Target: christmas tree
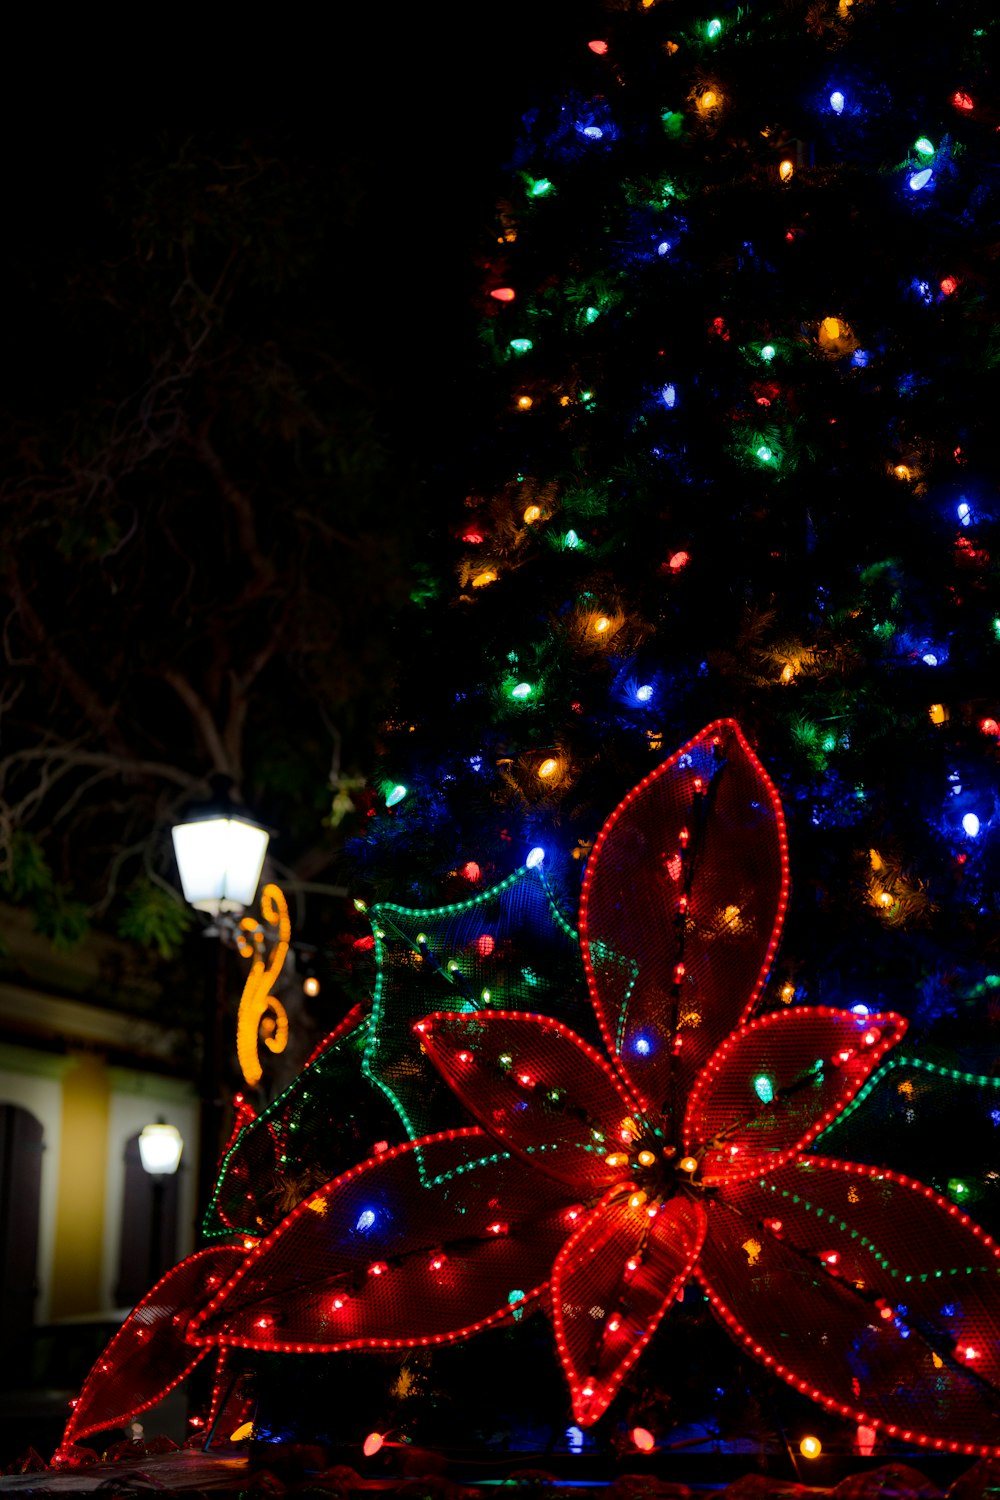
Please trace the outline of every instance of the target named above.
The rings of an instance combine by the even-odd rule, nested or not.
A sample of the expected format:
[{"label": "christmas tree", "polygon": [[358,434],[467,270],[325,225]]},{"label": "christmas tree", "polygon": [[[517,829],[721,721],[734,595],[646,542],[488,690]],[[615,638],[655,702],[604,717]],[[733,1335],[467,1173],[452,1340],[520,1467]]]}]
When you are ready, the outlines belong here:
[{"label": "christmas tree", "polygon": [[[756,1443],[819,1423],[828,1445],[894,1452],[914,1442],[966,1454],[997,1450],[998,1198],[992,1134],[1000,1123],[994,1020],[1000,987],[996,772],[1000,742],[1000,576],[992,556],[1000,515],[991,438],[996,394],[994,7],[909,0],[763,0],[709,10],[684,0],[618,0],[591,34],[567,39],[568,82],[527,116],[481,256],[481,371],[468,400],[469,441],[442,468],[425,571],[397,633],[398,678],[351,872],[359,909],[353,980],[360,1002],[287,1092],[235,1134],[205,1226],[211,1244],[171,1282],[178,1366],[221,1348],[226,1371],[249,1371],[259,1437],[310,1436],[334,1445],[396,1430],[417,1445],[553,1452],[569,1427],[605,1453],[707,1431]],[[114,1407],[89,1397],[91,1426]]]}]

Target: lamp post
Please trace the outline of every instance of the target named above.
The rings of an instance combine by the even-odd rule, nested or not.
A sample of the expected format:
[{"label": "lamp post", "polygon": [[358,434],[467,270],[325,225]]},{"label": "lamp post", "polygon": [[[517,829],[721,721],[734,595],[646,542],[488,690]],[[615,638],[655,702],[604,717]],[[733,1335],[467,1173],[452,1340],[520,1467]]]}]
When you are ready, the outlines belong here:
[{"label": "lamp post", "polygon": [[213,920],[204,930],[204,936],[218,938],[211,974],[206,981],[201,1078],[201,1115],[197,1191],[197,1221],[200,1225],[210,1198],[219,1148],[223,1105],[217,1073],[223,1053],[222,1028],[226,1004],[225,944],[232,930],[232,919],[220,920],[250,904],[256,892],[270,835],[233,797],[230,778],[215,777],[213,797],[205,803],[193,805],[171,830],[174,850],[184,897],[194,908],[208,914]]},{"label": "lamp post", "polygon": [[[140,1133],[138,1142],[141,1165],[149,1177],[152,1196],[152,1206],[149,1229],[147,1283],[150,1287],[158,1280],[164,1269],[162,1251],[164,1211],[164,1196],[167,1177],[176,1173],[183,1149],[183,1139],[177,1127],[160,1120],[145,1126]],[[172,1263],[173,1254],[167,1259]]]}]

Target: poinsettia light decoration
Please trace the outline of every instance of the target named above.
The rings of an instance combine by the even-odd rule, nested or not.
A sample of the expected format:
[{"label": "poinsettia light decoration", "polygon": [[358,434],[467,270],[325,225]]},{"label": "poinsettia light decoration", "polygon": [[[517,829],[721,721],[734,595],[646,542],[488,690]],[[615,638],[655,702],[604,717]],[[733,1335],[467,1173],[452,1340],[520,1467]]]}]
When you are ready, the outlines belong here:
[{"label": "poinsettia light decoration", "polygon": [[608,818],[589,856],[580,903],[580,949],[603,1051],[552,1016],[471,1005],[419,1018],[414,1038],[477,1125],[435,1133],[383,1152],[314,1191],[255,1247],[187,1325],[188,1343],[297,1352],[424,1346],[462,1339],[539,1303],[549,1311],[576,1421],[586,1427],[603,1415],[654,1335],[669,1339],[669,1308],[695,1282],[720,1320],[769,1370],[834,1413],[892,1436],[958,1452],[1000,1454],[1000,1250],[983,1230],[933,1189],[897,1172],[818,1156],[810,1148],[852,1100],[905,1029],[903,1017],[802,1005],[767,1010],[763,991],[779,941],[788,895],[788,853],[780,798],[738,726],[724,719],[706,727],[640,783]]}]

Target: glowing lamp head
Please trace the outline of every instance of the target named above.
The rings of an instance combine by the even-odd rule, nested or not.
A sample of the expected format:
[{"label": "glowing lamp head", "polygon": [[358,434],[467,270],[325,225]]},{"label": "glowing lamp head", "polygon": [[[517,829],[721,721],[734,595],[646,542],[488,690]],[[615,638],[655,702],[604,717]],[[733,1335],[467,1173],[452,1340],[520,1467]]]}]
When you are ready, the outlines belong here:
[{"label": "glowing lamp head", "polygon": [[794,174],[795,168],[794,163],[788,158],[781,160],[778,170],[781,182],[788,182]]},{"label": "glowing lamp head", "polygon": [[963,816],[962,823],[963,832],[969,837],[974,838],[978,837],[981,825],[979,817],[974,813],[968,813]]},{"label": "glowing lamp head", "polygon": [[845,95],[839,90],[834,90],[829,97],[829,104],[831,109],[835,114],[839,115],[843,113],[845,106]]},{"label": "glowing lamp head", "polygon": [[384,1444],[384,1435],[378,1432],[371,1432],[366,1438],[363,1445],[363,1452],[366,1457],[371,1457],[380,1451]]},{"label": "glowing lamp head", "polygon": [[607,54],[608,50],[608,44],[606,40],[600,39],[594,39],[588,42],[587,46],[595,55],[602,56]]},{"label": "glowing lamp head", "polygon": [[540,846],[535,846],[526,857],[525,864],[527,868],[532,869],[540,867],[545,859],[545,852],[544,848]]},{"label": "glowing lamp head", "polygon": [[644,704],[650,702],[653,696],[653,688],[651,684],[643,684],[637,687],[635,694],[637,701]]},{"label": "glowing lamp head", "polygon": [[513,301],[516,295],[514,289],[509,287],[499,287],[491,290],[490,295],[492,298],[502,303],[507,303]]},{"label": "glowing lamp head", "polygon": [[646,1167],[654,1165],[656,1158],[653,1152],[645,1149],[639,1152],[638,1157],[639,1164]]},{"label": "glowing lamp head", "polygon": [[911,175],[908,180],[908,186],[911,192],[917,193],[932,183],[933,177],[933,170],[930,168],[925,168]]},{"label": "glowing lamp head", "polygon": [[314,975],[307,975],[303,982],[303,991],[305,995],[311,998],[315,998],[320,992],[320,982]]},{"label": "glowing lamp head", "polygon": [[698,1163],[697,1158],[690,1156],[685,1156],[679,1161],[678,1166],[679,1170],[692,1175],[698,1168]]},{"label": "glowing lamp head", "polygon": [[256,891],[269,839],[268,831],[240,809],[226,789],[220,789],[218,800],[193,810],[188,820],[173,826],[171,831],[175,856],[185,899],[191,905],[212,915],[239,910],[250,904]]},{"label": "glowing lamp head", "polygon": [[813,1435],[806,1435],[801,1441],[799,1446],[801,1455],[808,1459],[815,1459],[819,1457],[822,1451],[822,1444],[820,1440]]},{"label": "glowing lamp head", "polygon": [[556,775],[559,769],[559,762],[556,758],[548,757],[538,766],[538,776],[543,779],[550,779]]},{"label": "glowing lamp head", "polygon": [[139,1134],[139,1151],[142,1168],[148,1173],[159,1177],[176,1173],[183,1148],[183,1140],[177,1127],[162,1121],[152,1124],[147,1124]]},{"label": "glowing lamp head", "polygon": [[760,351],[760,355],[765,363],[769,363],[776,356],[776,347],[772,344],[768,343],[763,346]]},{"label": "glowing lamp head", "polygon": [[537,505],[533,504],[526,508],[523,515],[523,519],[526,524],[533,524],[541,519],[542,513],[541,508]]},{"label": "glowing lamp head", "polygon": [[649,1430],[640,1426],[632,1428],[630,1435],[632,1441],[637,1450],[644,1453],[653,1451],[655,1444],[655,1438]]}]

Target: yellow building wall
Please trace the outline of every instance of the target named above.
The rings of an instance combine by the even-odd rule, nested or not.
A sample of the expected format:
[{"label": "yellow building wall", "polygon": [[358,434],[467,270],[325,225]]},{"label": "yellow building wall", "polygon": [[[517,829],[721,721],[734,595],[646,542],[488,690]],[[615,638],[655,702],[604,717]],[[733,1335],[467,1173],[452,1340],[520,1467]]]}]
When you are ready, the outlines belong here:
[{"label": "yellow building wall", "polygon": [[92,1312],[102,1307],[102,1266],[105,1207],[107,1146],[111,1082],[104,1059],[93,1052],[76,1052],[63,1078],[62,1112],[50,1316],[54,1318]]}]

